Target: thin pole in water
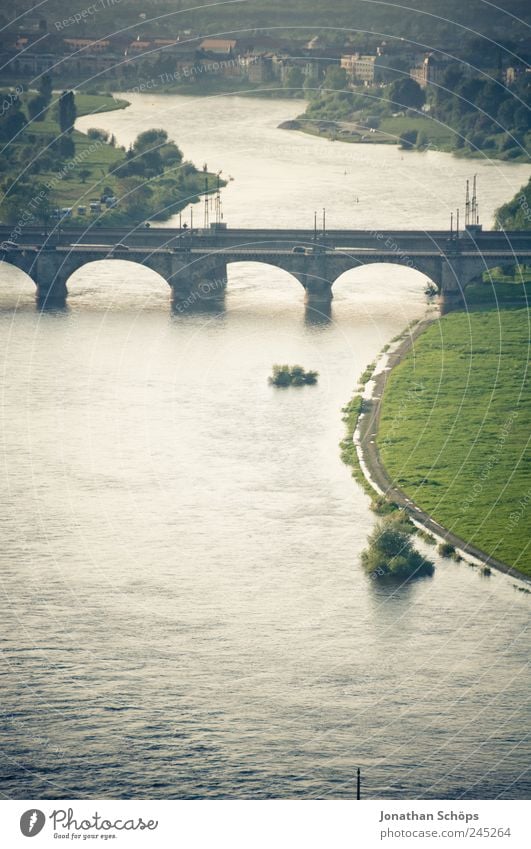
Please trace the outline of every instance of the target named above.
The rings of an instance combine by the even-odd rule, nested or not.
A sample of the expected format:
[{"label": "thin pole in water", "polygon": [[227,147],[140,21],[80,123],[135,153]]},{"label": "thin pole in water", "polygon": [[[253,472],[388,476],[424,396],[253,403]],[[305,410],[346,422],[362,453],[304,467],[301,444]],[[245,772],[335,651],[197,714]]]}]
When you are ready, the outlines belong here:
[{"label": "thin pole in water", "polygon": [[357,768],[357,800],[361,800],[361,773],[360,768]]}]

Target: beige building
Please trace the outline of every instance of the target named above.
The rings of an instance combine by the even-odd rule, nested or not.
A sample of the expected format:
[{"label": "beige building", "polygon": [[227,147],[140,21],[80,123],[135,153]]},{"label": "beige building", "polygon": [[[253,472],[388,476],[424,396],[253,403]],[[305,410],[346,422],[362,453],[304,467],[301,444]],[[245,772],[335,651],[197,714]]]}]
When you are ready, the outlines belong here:
[{"label": "beige building", "polygon": [[448,62],[437,59],[431,53],[426,55],[421,64],[410,69],[410,77],[422,87],[420,88],[425,88],[430,84],[439,84],[442,80],[443,75],[448,65]]},{"label": "beige building", "polygon": [[380,82],[382,77],[381,70],[383,62],[381,54],[373,55],[366,55],[356,53],[352,54],[342,55],[340,63],[341,68],[345,70],[349,81],[355,83],[362,83],[369,85]]}]

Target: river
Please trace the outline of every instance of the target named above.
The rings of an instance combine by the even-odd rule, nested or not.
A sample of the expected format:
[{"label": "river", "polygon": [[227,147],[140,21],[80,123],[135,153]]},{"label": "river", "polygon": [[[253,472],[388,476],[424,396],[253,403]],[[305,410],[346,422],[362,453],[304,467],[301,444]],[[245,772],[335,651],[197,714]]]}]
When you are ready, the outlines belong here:
[{"label": "river", "polygon": [[[152,272],[116,261],[89,266],[72,276],[67,310],[38,313],[30,280],[1,267],[2,457],[3,492],[1,569],[3,596],[1,793],[7,798],[352,798],[358,765],[366,798],[528,798],[528,759],[521,742],[529,719],[526,681],[528,598],[503,574],[483,579],[476,568],[437,557],[435,577],[391,591],[365,578],[359,558],[374,520],[367,498],[340,463],[341,410],[366,365],[407,323],[425,313],[424,278],[412,270],[374,266],[347,274],[338,282],[331,316],[305,310],[299,283],[278,269],[246,264],[231,266],[225,308],[213,314],[170,311],[167,285]],[[125,145],[142,129],[163,125],[188,157],[235,178],[223,192],[225,220],[235,225],[313,224],[313,210],[325,206],[330,227],[443,227],[463,194],[464,178],[478,172],[484,221],[528,178],[528,167],[464,161],[440,153],[406,154],[389,147],[340,145],[275,128],[301,109],[292,101],[126,95],[133,103],[128,110],[81,119],[77,126],[110,128]],[[318,386],[279,392],[266,383],[273,362],[298,362],[321,373]]]}]

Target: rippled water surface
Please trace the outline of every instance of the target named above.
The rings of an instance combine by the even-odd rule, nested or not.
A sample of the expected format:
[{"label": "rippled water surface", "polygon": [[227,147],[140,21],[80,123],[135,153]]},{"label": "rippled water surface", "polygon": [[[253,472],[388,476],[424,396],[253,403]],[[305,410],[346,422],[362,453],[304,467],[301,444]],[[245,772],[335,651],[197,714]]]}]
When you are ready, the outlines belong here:
[{"label": "rippled water surface", "polygon": [[[386,798],[530,796],[524,730],[529,720],[526,628],[530,603],[504,575],[482,578],[476,569],[437,557],[435,577],[395,591],[372,584],[362,573],[359,558],[374,519],[365,496],[340,463],[341,407],[353,393],[359,374],[386,343],[425,310],[423,278],[415,272],[377,266],[347,274],[338,284],[330,317],[305,310],[299,283],[278,269],[246,264],[230,266],[226,306],[213,314],[171,311],[166,284],[152,272],[116,260],[81,269],[71,280],[68,310],[38,314],[30,280],[1,268],[0,312],[2,472],[2,688],[0,790],[6,797],[349,798],[355,791],[355,768],[361,766],[366,796]],[[301,208],[304,180],[312,208],[319,200],[338,210],[336,226],[348,223],[343,174],[348,157],[365,156],[358,180],[375,182],[382,164],[389,163],[376,205],[384,226],[414,225],[420,204],[433,209],[430,227],[444,224],[449,185],[442,171],[429,167],[386,147],[364,151],[274,130],[275,124],[298,109],[292,104],[216,99],[206,120],[193,100],[171,98],[172,108],[143,123],[167,126],[191,158],[234,173],[225,204],[234,223],[246,223],[251,198],[263,224],[288,222]],[[321,372],[318,386],[282,392],[266,384],[272,362],[298,362]],[[512,194],[529,169],[481,165],[491,210]],[[126,143],[139,126],[138,97],[132,110],[82,122],[111,128]],[[449,168],[468,170],[465,163],[430,153]],[[413,199],[407,183],[424,187]],[[320,161],[327,163],[325,176],[315,171]]]}]

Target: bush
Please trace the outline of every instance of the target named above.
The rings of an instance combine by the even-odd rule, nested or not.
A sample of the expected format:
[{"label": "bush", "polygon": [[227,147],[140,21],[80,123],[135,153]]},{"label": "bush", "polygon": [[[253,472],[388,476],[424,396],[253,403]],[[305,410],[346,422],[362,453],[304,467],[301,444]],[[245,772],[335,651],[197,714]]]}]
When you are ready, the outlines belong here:
[{"label": "bush", "polygon": [[455,556],[455,550],[454,546],[449,543],[445,542],[439,545],[437,550],[440,556],[447,558]]},{"label": "bush", "polygon": [[402,149],[410,150],[417,144],[418,131],[413,129],[411,130],[407,130],[402,133],[399,139],[399,144]]},{"label": "bush", "polygon": [[467,140],[468,147],[472,150],[480,150],[483,148],[485,140],[485,136],[483,133],[475,132],[470,135]]},{"label": "bush", "polygon": [[418,528],[417,533],[418,537],[426,543],[430,545],[435,545],[436,541],[434,537],[428,532]]},{"label": "bush", "polygon": [[525,157],[525,151],[518,147],[514,147],[502,153],[501,159],[506,160],[511,160],[524,155]]},{"label": "bush", "polygon": [[434,564],[414,549],[408,532],[404,530],[404,516],[394,514],[379,521],[369,537],[369,547],[362,552],[362,564],[365,570],[372,578],[382,580],[386,579],[407,580],[424,576],[432,575],[434,571]]},{"label": "bush", "polygon": [[42,94],[38,94],[28,100],[28,113],[31,120],[39,122],[44,120],[47,110],[48,101]]},{"label": "bush", "polygon": [[395,512],[399,509],[397,504],[388,500],[384,495],[376,495],[371,502],[370,509],[378,515],[382,516],[389,515]]},{"label": "bush", "polygon": [[99,140],[105,143],[107,143],[109,139],[109,134],[106,130],[98,128],[89,128],[86,134],[90,139]]},{"label": "bush", "polygon": [[317,383],[318,373],[314,371],[310,371],[306,372],[301,366],[273,365],[273,374],[269,378],[269,384],[279,387],[310,385]]}]

